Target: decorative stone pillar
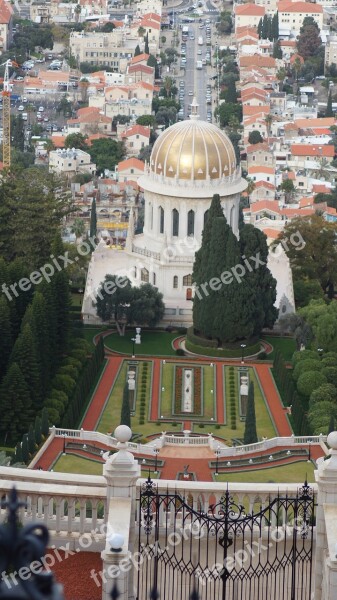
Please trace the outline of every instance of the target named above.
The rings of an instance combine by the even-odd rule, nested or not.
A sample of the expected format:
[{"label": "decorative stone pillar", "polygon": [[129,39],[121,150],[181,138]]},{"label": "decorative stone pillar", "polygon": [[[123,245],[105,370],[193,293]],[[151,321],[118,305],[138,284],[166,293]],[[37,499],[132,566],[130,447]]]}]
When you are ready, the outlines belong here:
[{"label": "decorative stone pillar", "polygon": [[315,600],[334,600],[337,596],[337,515],[337,432],[331,432],[327,438],[327,442],[331,449],[331,456],[326,460],[320,458],[317,462],[319,468],[315,472],[315,476],[318,487],[316,526],[316,533],[315,596]]},{"label": "decorative stone pillar", "polygon": [[[133,600],[135,596],[133,580],[133,568],[130,557],[135,551],[135,525],[136,503],[136,484],[141,472],[140,466],[132,454],[127,449],[127,442],[131,439],[132,433],[130,428],[124,425],[120,425],[115,429],[114,436],[118,441],[118,452],[110,456],[108,452],[103,456],[106,462],[103,468],[103,474],[107,482],[107,523],[106,546],[101,555],[103,562],[102,593],[102,600],[110,600],[110,593],[116,581],[120,593],[119,600]],[[120,548],[114,548],[114,542],[118,538],[120,542]]]}]

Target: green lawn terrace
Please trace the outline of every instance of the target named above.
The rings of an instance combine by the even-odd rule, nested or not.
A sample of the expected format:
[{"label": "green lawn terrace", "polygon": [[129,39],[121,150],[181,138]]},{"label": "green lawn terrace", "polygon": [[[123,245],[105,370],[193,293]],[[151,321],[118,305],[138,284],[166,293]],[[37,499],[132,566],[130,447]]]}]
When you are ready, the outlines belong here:
[{"label": "green lawn terrace", "polygon": [[[136,389],[130,403],[131,411],[131,426],[134,436],[134,441],[138,441],[161,434],[162,430],[179,433],[186,429],[199,434],[211,434],[220,438],[228,445],[236,445],[242,442],[245,424],[239,397],[239,379],[242,367],[227,366],[220,364],[188,361],[148,360],[126,359],[122,362],[98,424],[97,430],[102,433],[111,433],[120,421],[123,391],[130,370],[135,371]],[[276,431],[254,367],[246,367],[244,372],[254,384],[255,392],[255,403],[257,418],[257,430],[259,439],[275,437]],[[190,372],[192,393],[190,411],[183,410],[183,377],[185,372]],[[235,418],[233,418],[233,397],[235,406]]]}]

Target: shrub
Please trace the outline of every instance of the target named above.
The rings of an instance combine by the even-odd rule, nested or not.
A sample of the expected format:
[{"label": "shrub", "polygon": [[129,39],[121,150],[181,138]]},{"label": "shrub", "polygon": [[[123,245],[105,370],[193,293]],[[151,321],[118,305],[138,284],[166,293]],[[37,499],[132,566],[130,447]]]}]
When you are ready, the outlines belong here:
[{"label": "shrub", "polygon": [[77,379],[79,374],[77,369],[74,366],[70,365],[64,365],[63,367],[62,365],[58,371],[58,374],[67,375],[68,375],[74,379],[75,380]]},{"label": "shrub", "polygon": [[177,422],[173,422],[172,425],[174,427],[175,427],[179,424]]},{"label": "shrub", "polygon": [[140,417],[139,422],[140,425],[144,424],[145,422],[144,418]]},{"label": "shrub", "polygon": [[267,360],[268,358],[267,352],[263,351],[259,353],[257,358],[260,360]]},{"label": "shrub", "polygon": [[216,424],[215,427],[216,430],[220,430],[221,426],[222,425]]},{"label": "shrub", "polygon": [[294,366],[300,361],[304,360],[311,359],[317,360],[319,357],[318,353],[316,351],[308,350],[304,350],[300,351],[297,351],[293,354],[292,358],[292,362]]},{"label": "shrub", "polygon": [[305,372],[300,375],[297,384],[297,388],[300,393],[305,396],[310,396],[312,392],[322,385],[327,383],[326,377],[321,373],[317,371],[311,372]]},{"label": "shrub", "polygon": [[52,383],[52,387],[55,389],[62,391],[69,397],[74,388],[76,384],[75,380],[73,379],[68,375],[56,375],[53,380]]},{"label": "shrub", "polygon": [[199,426],[200,428],[204,428],[204,424],[202,423],[200,423]]},{"label": "shrub", "polygon": [[317,403],[326,401],[335,402],[337,398],[337,390],[335,386],[330,383],[327,383],[322,385],[316,389],[311,393],[309,403],[310,409]]},{"label": "shrub", "polygon": [[74,348],[76,349],[71,350],[69,354],[72,358],[76,358],[78,360],[83,364],[87,359],[87,352],[84,350]]},{"label": "shrub", "polygon": [[176,351],[176,355],[181,356],[185,356],[185,352],[182,348],[178,348]]},{"label": "shrub", "polygon": [[319,371],[322,369],[322,364],[319,360],[309,359],[304,359],[306,360],[302,360],[298,361],[294,368],[293,373],[293,377],[295,381],[297,381],[302,373],[306,372]]},{"label": "shrub", "polygon": [[187,328],[185,327],[179,327],[178,329],[178,333],[181,334],[186,334],[187,332]]},{"label": "shrub", "polygon": [[81,361],[73,357],[67,356],[62,362],[62,366],[70,365],[77,369],[78,373],[79,372],[81,371],[83,366]]}]

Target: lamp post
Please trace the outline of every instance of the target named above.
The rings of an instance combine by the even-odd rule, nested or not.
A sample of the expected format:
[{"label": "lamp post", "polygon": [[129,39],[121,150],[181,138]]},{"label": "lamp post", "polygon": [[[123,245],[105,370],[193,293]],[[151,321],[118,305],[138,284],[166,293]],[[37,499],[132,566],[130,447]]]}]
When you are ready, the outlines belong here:
[{"label": "lamp post", "polygon": [[215,451],[216,455],[216,470],[215,475],[218,476],[219,457],[220,453],[220,446],[218,445]]},{"label": "lamp post", "polygon": [[308,450],[308,458],[307,462],[310,463],[311,461],[311,441],[309,441]]},{"label": "lamp post", "polygon": [[63,455],[67,454],[66,453],[66,440],[67,434],[63,434]]},{"label": "lamp post", "polygon": [[323,348],[318,348],[317,350],[319,354],[319,358],[322,359],[323,352]]},{"label": "lamp post", "polygon": [[155,469],[154,473],[157,474],[158,474],[158,469],[157,471],[158,463],[157,458],[159,451],[159,450],[155,445],[154,449],[155,457]]},{"label": "lamp post", "polygon": [[136,342],[135,338],[131,338],[132,344],[133,342],[132,354],[132,358],[135,358],[135,340]]},{"label": "lamp post", "polygon": [[246,346],[246,344],[241,344],[242,353],[241,358],[241,363],[244,364],[244,350]]}]

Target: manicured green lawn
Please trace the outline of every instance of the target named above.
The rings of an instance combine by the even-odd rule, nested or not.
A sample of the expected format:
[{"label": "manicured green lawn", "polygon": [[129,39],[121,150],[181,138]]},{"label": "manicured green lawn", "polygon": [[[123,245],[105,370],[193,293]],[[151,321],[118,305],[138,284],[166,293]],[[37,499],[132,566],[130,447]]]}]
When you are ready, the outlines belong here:
[{"label": "manicured green lawn", "polygon": [[102,327],[86,327],[84,326],[82,332],[83,330],[83,336],[91,345],[93,349],[95,346],[93,342],[94,337],[97,335],[106,331],[106,328]]},{"label": "manicured green lawn", "polygon": [[293,338],[285,337],[278,337],[266,336],[262,338],[262,339],[269,343],[274,347],[274,351],[268,355],[269,360],[273,360],[275,355],[275,350],[278,349],[280,350],[283,356],[286,361],[291,361],[292,356],[296,349],[296,343]]},{"label": "manicured green lawn", "polygon": [[[202,367],[203,377],[203,393],[204,413],[204,417],[209,421],[212,417],[216,422],[216,388],[215,371],[215,367],[211,367],[208,365]],[[213,390],[213,393],[210,391]]]},{"label": "manicured green lawn", "polygon": [[[83,457],[72,455],[68,455],[64,456],[62,455],[57,461],[53,468],[54,472],[75,473],[79,474],[98,475],[103,475],[103,463]],[[148,478],[148,470],[141,470],[141,477]],[[151,479],[155,479],[158,477],[154,473],[152,467],[151,474]]]},{"label": "manicured green lawn", "polygon": [[[169,356],[176,355],[176,351],[171,346],[173,340],[180,335],[177,333],[145,331],[141,333],[141,345],[135,345],[135,352],[136,356],[142,355],[161,356]],[[131,340],[134,336],[134,330],[126,332],[125,336],[120,336],[117,334],[112,334],[105,339],[105,345],[112,350],[114,350],[124,354],[132,354],[133,344]]]},{"label": "manicured green lawn", "polygon": [[167,419],[172,417],[172,400],[173,396],[174,374],[175,365],[172,363],[167,363],[162,365],[161,374],[161,389],[162,387],[160,394],[160,399],[159,416],[163,415]]},{"label": "manicured green lawn", "polygon": [[81,306],[83,301],[83,294],[75,293],[71,293],[71,302],[73,306]]},{"label": "manicured green lawn", "polygon": [[314,476],[314,465],[305,461],[301,461],[281,466],[273,467],[255,470],[243,471],[237,471],[229,470],[228,473],[221,473],[216,477],[216,481],[252,483],[303,483],[307,477],[308,482],[312,483],[315,481]]}]

